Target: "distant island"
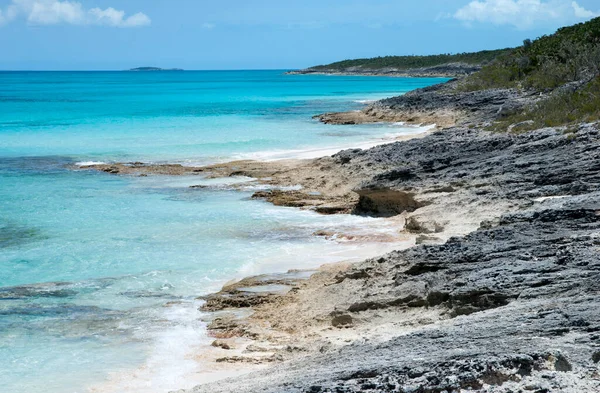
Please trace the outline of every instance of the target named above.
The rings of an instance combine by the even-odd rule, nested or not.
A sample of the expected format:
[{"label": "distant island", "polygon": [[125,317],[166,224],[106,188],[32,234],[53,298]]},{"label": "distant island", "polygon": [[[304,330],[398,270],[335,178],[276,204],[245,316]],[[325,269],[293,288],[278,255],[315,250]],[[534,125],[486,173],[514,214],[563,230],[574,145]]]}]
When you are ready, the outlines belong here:
[{"label": "distant island", "polygon": [[500,56],[510,52],[511,48],[490,50],[468,53],[432,55],[426,56],[391,56],[346,60],[324,65],[315,66],[305,69],[287,72],[289,74],[316,74],[349,75],[394,76],[423,77],[453,77],[469,75],[478,71],[485,65],[491,62]]},{"label": "distant island", "polygon": [[165,69],[167,68],[153,67],[136,67],[138,68],[134,68],[127,70],[130,71],[146,72],[155,71],[184,71],[183,69],[177,68],[171,68]]}]

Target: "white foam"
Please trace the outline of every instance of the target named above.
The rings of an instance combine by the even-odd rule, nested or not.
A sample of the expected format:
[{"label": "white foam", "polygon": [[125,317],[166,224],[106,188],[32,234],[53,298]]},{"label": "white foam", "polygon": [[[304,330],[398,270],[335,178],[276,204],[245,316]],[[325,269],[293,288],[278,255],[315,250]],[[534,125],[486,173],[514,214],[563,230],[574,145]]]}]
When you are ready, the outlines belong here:
[{"label": "white foam", "polygon": [[[214,339],[207,334],[205,322],[201,322],[202,314],[198,312],[199,302],[189,300],[162,308],[150,323],[141,324],[136,338],[149,344],[148,356],[144,364],[112,373],[105,381],[89,388],[89,393],[146,393],[174,391],[178,389],[189,389],[197,385],[237,376],[258,369],[263,366],[220,367],[214,360],[215,353],[211,349],[210,344]],[[314,237],[301,245],[293,244],[279,248],[277,255],[255,259],[240,268],[237,273],[238,278],[258,274],[284,272],[290,269],[314,269],[324,264],[343,261],[358,261],[395,250],[408,247],[413,244],[412,240],[403,238],[398,231],[404,221],[396,218],[386,219],[355,216],[321,216],[309,211],[295,211],[295,214],[305,215],[308,219],[304,225],[312,231],[323,229],[353,235],[381,233],[396,236],[396,241],[384,242],[379,241],[353,242],[343,238],[328,240]],[[272,207],[269,211],[275,215],[274,220],[283,220],[286,216],[287,209]],[[211,286],[203,289],[207,291],[217,290],[224,283],[217,280]],[[309,219],[313,217],[320,217],[319,223]],[[158,275],[159,271],[146,274]],[[338,243],[334,247],[331,242]]]},{"label": "white foam", "polygon": [[350,149],[368,149],[377,146],[392,143],[403,137],[418,135],[430,131],[436,127],[435,125],[421,126],[407,126],[403,123],[393,123],[389,128],[397,128],[401,126],[402,132],[388,133],[382,136],[361,142],[352,142],[335,146],[289,150],[276,150],[242,154],[235,156],[234,159],[239,160],[274,161],[288,159],[310,159],[333,155],[343,150]]},{"label": "white foam", "polygon": [[241,190],[249,192],[264,191],[270,190],[287,191],[298,191],[303,189],[303,185],[281,186],[276,186],[265,184],[251,184],[253,185],[244,186],[240,187]]},{"label": "white foam", "polygon": [[102,165],[106,164],[106,162],[98,161],[83,161],[79,162],[76,162],[75,165],[81,167],[91,166],[96,165]]},{"label": "white foam", "polygon": [[206,334],[206,324],[198,319],[199,315],[197,309],[200,304],[196,301],[164,308],[161,322],[165,324],[157,330],[152,326],[140,331],[140,340],[150,340],[154,343],[145,364],[136,369],[112,373],[105,382],[89,388],[88,392],[99,393],[146,393],[189,388],[207,381],[198,374],[201,372],[200,365],[194,358],[196,351],[199,347],[209,347],[210,339]]},{"label": "white foam", "polygon": [[375,94],[369,95],[365,98],[353,100],[353,102],[363,104],[370,104],[375,102],[393,97],[397,97],[406,94],[406,92],[387,92],[389,93],[381,94]]}]

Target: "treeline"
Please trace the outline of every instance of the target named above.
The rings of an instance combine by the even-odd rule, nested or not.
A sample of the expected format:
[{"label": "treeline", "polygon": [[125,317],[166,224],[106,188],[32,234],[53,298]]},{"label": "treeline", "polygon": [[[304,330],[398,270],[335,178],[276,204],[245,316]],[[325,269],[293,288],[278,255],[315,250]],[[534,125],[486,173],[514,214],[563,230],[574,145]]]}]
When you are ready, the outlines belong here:
[{"label": "treeline", "polygon": [[543,36],[533,41],[525,40],[522,46],[509,53],[504,54],[478,72],[465,78],[460,89],[467,91],[474,91],[493,88],[515,88],[532,92],[543,93],[546,98],[521,113],[515,114],[494,124],[492,128],[499,131],[510,129],[514,131],[524,131],[546,127],[575,125],[582,122],[592,122],[600,120],[600,17],[587,22],[559,29],[555,34]]},{"label": "treeline", "polygon": [[493,62],[485,67],[478,73],[472,75],[466,80],[465,88],[471,90],[477,90],[500,87],[518,87],[539,90],[551,90],[574,81],[588,80],[600,74],[600,18],[596,18],[591,21],[559,29],[555,34],[543,36],[533,41],[525,40],[523,45],[510,52],[504,53]]},{"label": "treeline", "polygon": [[472,65],[483,65],[492,61],[500,55],[509,53],[512,49],[500,49],[498,50],[488,50],[471,53],[447,54],[424,56],[390,56],[360,59],[345,60],[326,65],[321,65],[309,68],[314,71],[325,70],[338,70],[340,71],[356,67],[364,69],[375,70],[387,68],[394,68],[400,70],[405,70],[419,68],[425,68],[437,66],[450,63],[464,63]]}]

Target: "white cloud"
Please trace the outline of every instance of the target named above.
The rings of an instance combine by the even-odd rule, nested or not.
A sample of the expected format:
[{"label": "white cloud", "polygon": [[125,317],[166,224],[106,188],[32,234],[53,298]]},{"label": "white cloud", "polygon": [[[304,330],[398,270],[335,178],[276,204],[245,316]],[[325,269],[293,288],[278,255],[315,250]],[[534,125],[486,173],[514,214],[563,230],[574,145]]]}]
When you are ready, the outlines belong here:
[{"label": "white cloud", "polygon": [[536,0],[475,0],[458,10],[452,17],[467,23],[490,23],[498,25],[512,25],[524,29],[532,27],[537,24],[545,23],[553,21],[567,21],[577,19],[588,19],[599,15],[582,7],[575,1],[570,2],[566,0],[552,0],[548,1]]},{"label": "white cloud", "polygon": [[594,12],[586,9],[580,6],[577,2],[573,1],[572,4],[574,11],[576,17],[579,18],[585,19],[592,18],[600,16],[600,12]]},{"label": "white cloud", "polygon": [[85,10],[81,3],[75,1],[41,0],[12,0],[12,4],[5,8],[4,10],[0,9],[0,24],[9,22],[18,17],[23,17],[30,25],[52,25],[61,24],[84,25],[102,25],[116,27],[137,27],[150,25],[151,21],[149,17],[142,13],[137,13],[128,17],[125,16],[125,12],[111,7],[105,9],[95,8]]},{"label": "white cloud", "polygon": [[217,26],[213,23],[203,23],[202,26],[203,29],[210,30],[214,29]]},{"label": "white cloud", "polygon": [[111,7],[110,7],[105,10],[98,8],[94,8],[88,11],[88,14],[93,22],[97,24],[101,24],[119,27],[133,27],[150,25],[151,21],[149,17],[141,12],[133,15],[125,19],[125,12],[117,10]]}]

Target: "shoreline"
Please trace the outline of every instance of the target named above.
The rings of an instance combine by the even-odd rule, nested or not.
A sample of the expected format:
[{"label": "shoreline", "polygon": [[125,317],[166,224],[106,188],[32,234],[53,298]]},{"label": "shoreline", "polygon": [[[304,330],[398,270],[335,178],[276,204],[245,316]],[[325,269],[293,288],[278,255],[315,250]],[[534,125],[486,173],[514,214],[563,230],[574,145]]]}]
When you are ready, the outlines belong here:
[{"label": "shoreline", "polygon": [[[600,327],[600,313],[595,312],[599,259],[596,236],[600,228],[600,181],[596,175],[597,155],[589,150],[600,137],[599,124],[581,124],[567,131],[564,127],[542,129],[523,134],[483,132],[480,125],[499,116],[506,105],[514,109],[532,102],[532,97],[506,89],[467,94],[456,90],[456,81],[374,103],[397,117],[446,110],[457,115],[443,130],[392,144],[383,144],[367,150],[351,149],[318,159],[263,162],[240,161],[195,168],[137,164],[91,168],[115,174],[135,175],[193,173],[219,178],[237,176],[257,179],[257,184],[272,188],[253,195],[274,204],[313,210],[323,214],[350,213],[401,221],[402,232],[415,243],[360,262],[325,265],[307,277],[297,278],[301,271],[248,277],[224,285],[221,291],[201,297],[205,302],[201,310],[215,313],[206,327],[220,356],[214,362],[232,367],[265,366],[257,371],[176,392],[181,393],[270,392],[401,391],[418,387],[433,391],[468,390],[505,393],[534,385],[537,391],[593,391],[600,388],[600,351],[592,344]],[[315,235],[336,238],[337,233],[320,233]]]},{"label": "shoreline", "polygon": [[[95,170],[115,175],[143,176],[158,175],[174,176],[197,175],[207,179],[242,177],[249,178],[248,182],[237,185],[231,184],[231,188],[255,185],[270,188],[266,190],[254,192],[253,198],[266,200],[274,205],[310,209],[323,214],[350,213],[359,198],[352,190],[362,181],[361,174],[344,173],[343,169],[336,173],[328,173],[329,180],[321,173],[324,169],[332,168],[332,156],[346,150],[367,149],[401,141],[423,138],[435,131],[435,126],[418,126],[414,129],[420,132],[405,134],[397,134],[391,138],[379,138],[359,144],[358,147],[341,149],[335,148],[324,148],[293,151],[301,156],[306,152],[310,155],[316,152],[323,153],[336,152],[331,155],[323,154],[313,158],[269,158],[260,160],[244,159],[199,166],[166,163],[146,164],[141,162],[125,163],[105,163],[83,162],[73,168],[79,170]],[[192,185],[191,188],[210,188],[210,185]],[[289,156],[289,151],[282,154]],[[263,153],[267,156],[273,153]]]},{"label": "shoreline", "polygon": [[[407,207],[403,205],[391,211],[360,211],[355,213],[369,215],[385,221],[397,234],[393,237],[380,235],[370,227],[358,228],[364,235],[353,232],[320,232],[313,235],[333,241],[369,244],[379,241],[383,246],[368,253],[357,254],[354,258],[326,264],[312,270],[310,276],[291,280],[286,276],[296,274],[302,270],[248,276],[225,283],[220,291],[204,295],[199,298],[207,303],[199,308],[204,314],[202,320],[207,324],[206,333],[209,340],[200,348],[202,384],[215,382],[268,368],[274,364],[304,356],[314,350],[315,345],[325,345],[332,348],[341,348],[355,341],[365,339],[367,330],[352,333],[337,329],[346,327],[343,317],[339,322],[331,322],[327,316],[319,316],[317,326],[305,325],[301,328],[290,326],[292,311],[284,318],[276,317],[284,305],[292,310],[300,303],[308,303],[310,297],[300,301],[293,294],[318,290],[324,282],[335,281],[337,276],[346,272],[356,263],[394,251],[408,249],[418,244],[438,244],[453,236],[464,234],[476,228],[474,224],[449,225],[448,230],[435,228],[431,230],[419,227],[415,218],[411,222],[411,229],[404,228],[409,221],[408,213],[399,214]],[[243,160],[198,167],[183,166],[178,164],[105,164],[81,165],[82,170],[92,169],[115,175],[136,176],[164,175],[169,176],[202,175],[206,179],[225,179],[241,176],[252,180],[248,182],[229,184],[228,189],[242,189],[252,183],[271,189],[254,193],[253,199],[262,199],[277,206],[283,206],[310,210],[320,214],[352,214],[362,197],[354,192],[368,176],[344,171],[338,159],[326,155],[311,159],[286,159],[259,161]],[[420,133],[407,135],[368,147],[381,147],[391,143],[421,139],[436,132],[432,127],[423,127]],[[441,210],[435,209],[421,217],[438,215]],[[95,392],[109,391],[103,383]],[[358,148],[339,151],[334,156],[345,151],[357,152]],[[212,187],[193,184],[192,188]],[[400,195],[400,204],[405,203],[405,197]],[[262,326],[266,322],[276,328]],[[310,334],[303,333],[304,329],[310,329]],[[298,185],[302,187],[298,190],[292,189]]]},{"label": "shoreline", "polygon": [[[262,199],[277,206],[284,206],[314,211],[320,214],[349,214],[358,201],[357,196],[350,197],[352,187],[357,186],[361,179],[338,173],[332,177],[341,177],[336,184],[323,187],[315,179],[322,169],[331,159],[326,153],[338,153],[345,149],[331,148],[309,149],[309,154],[317,151],[325,154],[312,158],[298,158],[254,160],[239,160],[203,166],[185,166],[180,164],[106,163],[89,161],[77,163],[73,170],[97,170],[113,175],[136,176],[151,176],[156,175],[173,177],[191,175],[198,175],[207,180],[227,179],[242,176],[251,181],[229,184],[226,188],[242,190],[250,185],[257,185],[271,190],[254,192],[253,199]],[[202,312],[201,320],[207,324],[205,341],[201,348],[185,356],[199,357],[194,371],[188,375],[188,387],[214,382],[264,369],[281,361],[282,342],[296,343],[300,337],[291,334],[285,339],[274,330],[264,329],[252,334],[262,337],[268,337],[267,342],[246,337],[236,337],[240,334],[239,324],[254,323],[246,320],[250,313],[245,307],[231,313],[217,308],[210,310],[201,308]],[[398,234],[380,233],[382,224],[369,224],[342,232],[317,231],[314,237],[355,245],[366,245],[367,249],[338,261],[326,264],[309,271],[311,275],[295,280],[272,280],[271,286],[286,286],[288,290],[306,286],[314,274],[329,277],[332,273],[348,269],[353,264],[394,250],[413,247],[419,235],[401,232],[405,222],[404,216],[379,219],[385,221],[383,226]],[[94,385],[90,391],[99,393],[123,390],[144,393],[148,390],[140,386],[151,379],[149,365],[145,364],[133,370],[110,375],[107,381]],[[291,270],[286,272],[246,276],[223,283],[223,289],[242,281],[246,285],[242,297],[268,297],[288,294],[287,290],[279,294],[270,292],[271,288],[265,288],[261,278],[265,276],[284,276],[302,271]],[[363,143],[351,150],[371,148],[401,141],[423,138],[435,131],[435,126],[413,127],[418,132],[377,138]],[[211,297],[218,298],[225,292],[222,290],[199,297],[208,301]],[[211,185],[192,185],[191,188],[211,188]],[[303,351],[291,350],[294,355],[301,355]],[[303,186],[301,190],[291,190],[299,184]],[[278,336],[273,343],[269,342],[272,335]],[[340,188],[340,182],[351,181]],[[268,348],[275,350],[269,353]]]},{"label": "shoreline", "polygon": [[[396,158],[410,157],[413,151],[442,163],[432,176],[426,162],[414,176],[388,171],[373,178],[378,190],[412,189],[412,198],[421,205],[412,207],[404,197],[405,229],[420,236],[422,244],[353,264],[330,265],[300,283],[254,276],[225,286],[220,292],[206,297],[205,309],[224,313],[208,326],[225,355],[238,337],[250,342],[251,350],[231,353],[223,361],[234,364],[254,362],[256,351],[267,357],[262,360],[271,366],[258,372],[179,392],[329,392],[347,388],[354,392],[370,385],[374,391],[383,392],[416,383],[444,390],[445,382],[432,376],[452,376],[458,389],[491,385],[489,392],[509,381],[507,389],[533,383],[554,392],[560,386],[572,386],[575,391],[592,391],[600,386],[600,379],[591,371],[592,348],[587,344],[600,319],[593,307],[595,273],[545,269],[553,262],[553,251],[530,260],[522,255],[536,252],[540,241],[544,250],[584,239],[600,225],[597,215],[600,199],[597,194],[572,195],[570,183],[560,179],[537,185],[527,179],[544,168],[559,172],[574,152],[587,149],[587,138],[599,138],[597,126],[583,124],[573,140],[559,130],[542,130],[525,135],[494,134],[459,128],[431,134],[428,138],[394,145]],[[574,318],[584,318],[586,327],[568,326],[571,333],[557,338],[551,333],[561,326],[560,321],[530,320],[527,316],[540,310],[564,309]],[[369,150],[367,159],[358,152],[343,152],[334,157],[342,167],[356,160],[355,169],[392,150],[390,145]],[[566,288],[583,278],[583,298],[571,298]],[[594,161],[590,156],[568,179],[576,183]],[[520,377],[523,359],[533,359],[535,369]],[[456,169],[444,163],[460,151],[462,161]],[[595,256],[578,255],[565,264],[583,260],[596,266]],[[475,344],[476,348],[457,358],[457,348]],[[502,382],[486,379],[489,366]],[[275,286],[288,286],[286,293],[273,293]],[[545,235],[559,230],[560,241]],[[251,314],[240,317],[235,313],[250,308]],[[489,329],[500,341],[490,340]],[[555,337],[550,346],[544,337]],[[462,168],[469,168],[473,173],[465,175]],[[362,190],[374,187],[362,182]],[[502,167],[489,171],[498,161]],[[388,196],[373,203],[390,201]],[[444,336],[443,342],[441,351],[437,343]],[[452,232],[452,238],[439,239]],[[393,379],[395,388],[387,387]],[[398,361],[403,368],[395,368]]]},{"label": "shoreline", "polygon": [[[222,341],[214,342],[226,352],[227,338],[238,337],[254,340],[269,356],[267,370],[178,392],[269,392],[402,391],[418,387],[436,392],[466,390],[508,392],[522,389],[538,391],[593,391],[600,388],[600,351],[591,344],[600,325],[600,314],[595,311],[598,250],[587,240],[600,226],[600,185],[591,170],[597,157],[579,155],[600,137],[599,124],[582,124],[567,132],[564,127],[542,129],[525,134],[482,132],[483,125],[540,99],[511,89],[463,93],[455,81],[378,102],[360,112],[368,121],[433,119],[445,129],[422,138],[361,150],[342,151],[330,158],[315,159],[323,183],[332,182],[333,189],[348,188],[359,196],[336,211],[404,218],[403,230],[414,235],[416,245],[354,264],[331,266],[279,294],[263,290],[265,286],[281,286],[287,283],[253,276],[226,286],[218,293],[205,297],[205,310],[234,313],[214,320],[207,328]],[[582,325],[528,316],[562,309],[569,321],[584,321]],[[227,362],[244,363],[254,355],[229,356]],[[343,116],[356,116],[356,112],[345,112],[337,124],[354,124]],[[251,308],[250,316],[236,317],[235,310]],[[284,196],[264,195],[276,204]],[[566,260],[558,256],[565,252],[571,256]],[[441,123],[440,114],[450,120]],[[255,285],[263,291],[250,291]],[[581,180],[588,185],[577,188]]]}]

